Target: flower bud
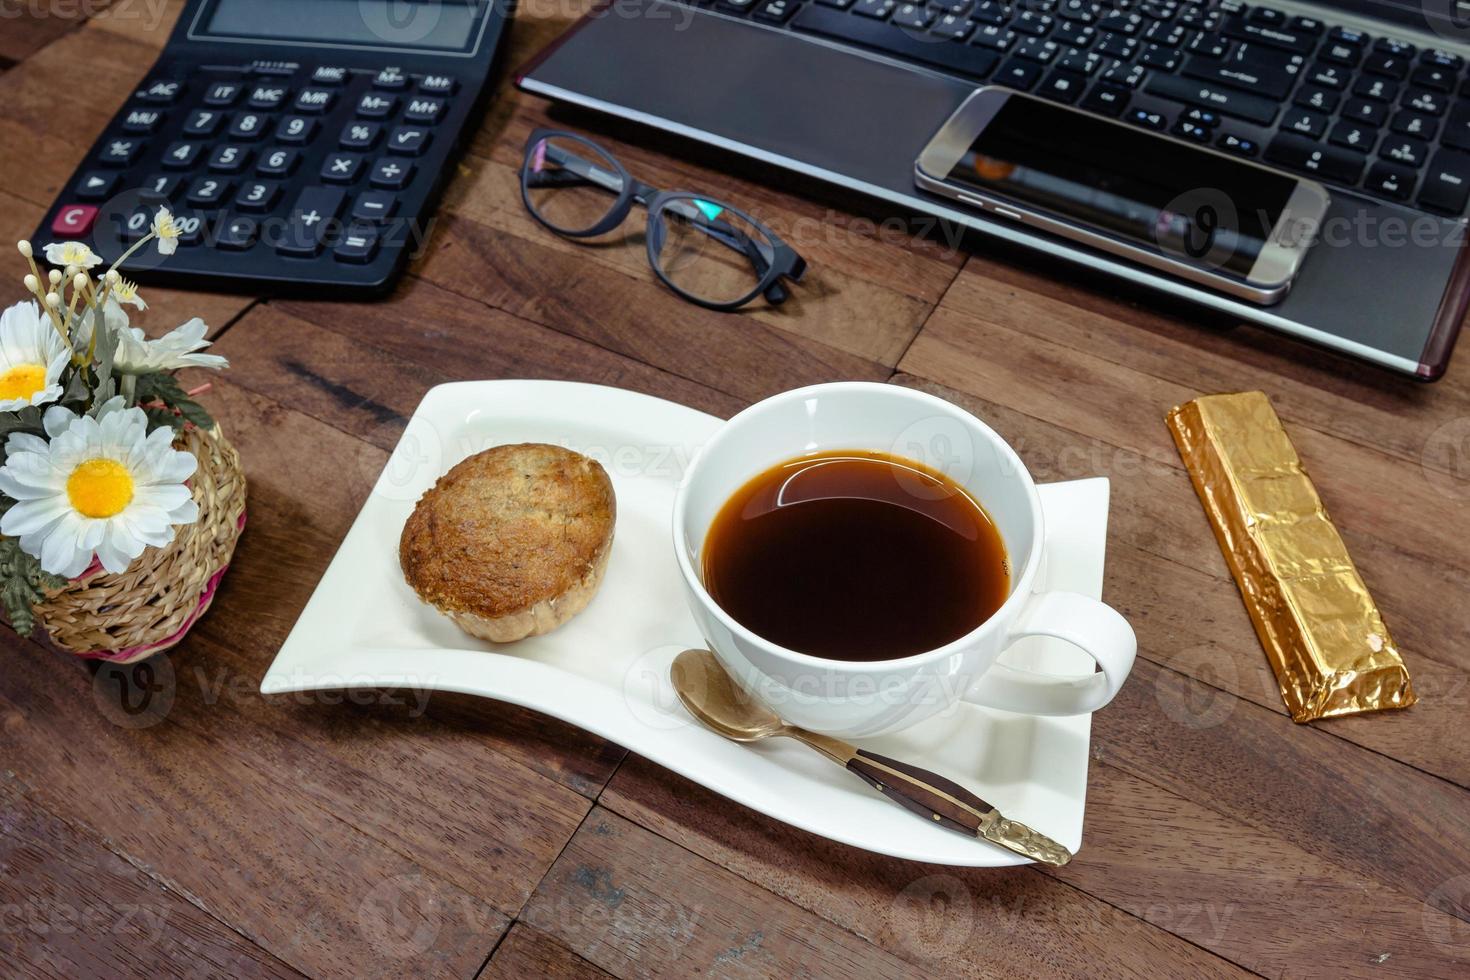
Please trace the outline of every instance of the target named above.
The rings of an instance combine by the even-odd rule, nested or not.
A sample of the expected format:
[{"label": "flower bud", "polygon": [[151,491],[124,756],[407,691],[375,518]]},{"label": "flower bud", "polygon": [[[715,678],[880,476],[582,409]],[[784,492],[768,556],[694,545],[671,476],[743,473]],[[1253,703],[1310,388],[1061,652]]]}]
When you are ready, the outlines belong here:
[{"label": "flower bud", "polygon": [[34,274],[27,274],[23,280],[24,284],[29,291],[34,294],[39,290],[39,281]]},{"label": "flower bud", "polygon": [[54,286],[60,283],[62,278],[62,274],[59,270],[51,269],[48,275],[49,282]]},{"label": "flower bud", "polygon": [[61,303],[61,298],[56,292],[47,292],[45,299],[47,306],[54,309],[59,307]]},{"label": "flower bud", "polygon": [[33,250],[31,244],[28,240],[21,240],[17,242],[17,249],[24,258],[31,258],[33,255]]}]

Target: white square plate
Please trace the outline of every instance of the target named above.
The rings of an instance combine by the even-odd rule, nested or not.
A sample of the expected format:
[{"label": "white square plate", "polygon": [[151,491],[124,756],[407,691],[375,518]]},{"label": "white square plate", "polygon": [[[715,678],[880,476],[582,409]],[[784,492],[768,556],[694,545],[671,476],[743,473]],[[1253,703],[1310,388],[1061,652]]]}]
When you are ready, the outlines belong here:
[{"label": "white square plate", "polygon": [[[719,419],[667,401],[609,387],[546,381],[485,381],[444,385],[429,391],[314,594],[262,682],[262,693],[379,687],[443,690],[482,696],[537,710],[602,736],[766,815],[840,842],[895,857],[958,866],[1004,866],[1027,860],[1000,847],[926,824],[806,747],[783,739],[751,746],[731,743],[698,726],[679,704],[668,682],[668,664],[679,651],[704,643],[686,607],[674,554],[670,522],[674,489],[695,452],[722,423]],[[616,491],[618,515],[612,557],[600,592],[582,615],[548,635],[500,646],[475,640],[418,599],[402,578],[398,561],[399,534],[416,501],[451,465],[484,448],[513,442],[547,442],[585,453],[605,465]],[[911,729],[863,743],[863,747],[943,773],[1075,852],[1081,841],[1091,716],[1036,718],[962,704]],[[1041,486],[1047,533],[1045,566],[1038,588],[1071,590],[1100,598],[1109,491],[1105,478]],[[1093,669],[1088,656],[1060,641],[1030,637],[1003,655],[1006,663],[1074,675]]]}]

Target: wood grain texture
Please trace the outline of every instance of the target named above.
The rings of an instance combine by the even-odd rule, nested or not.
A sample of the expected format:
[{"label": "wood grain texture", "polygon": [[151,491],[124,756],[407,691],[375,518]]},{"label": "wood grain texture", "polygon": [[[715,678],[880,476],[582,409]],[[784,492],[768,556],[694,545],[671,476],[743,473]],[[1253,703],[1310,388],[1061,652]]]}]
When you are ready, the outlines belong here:
[{"label": "wood grain texture", "polygon": [[[512,92],[503,78],[406,279],[388,300],[372,304],[287,302],[153,289],[138,324],[153,334],[202,315],[233,364],[203,397],[241,450],[251,484],[250,524],[212,611],[172,657],[128,682],[5,633],[0,686],[0,956],[35,975],[455,976],[1079,976],[1462,977],[1470,967],[1470,771],[1464,747],[1470,698],[1470,539],[1470,372],[1420,387],[1265,331],[1227,327],[981,242],[958,243],[805,179]],[[769,820],[571,726],[510,706],[408,689],[261,698],[257,683],[303,607],[424,391],[448,380],[509,377],[564,379],[625,387],[726,416],[780,389],[839,379],[891,380],[932,392],[977,413],[1012,442],[1039,481],[1103,475],[1113,481],[1105,594],[1138,628],[1141,658],[1118,700],[1094,718],[1085,844],[1066,869],[967,870],[917,865],[858,852]],[[1422,703],[1405,712],[1293,725],[1161,418],[1168,406],[1197,394],[1253,388],[1270,394],[1406,655]],[[658,284],[647,264],[640,216],[594,247],[565,242],[527,217],[515,178],[528,133],[547,124],[589,134],[647,183],[717,196],[767,222],[813,264],[787,306],[716,315],[683,303]],[[183,4],[113,3],[88,19],[0,21],[0,242],[29,234],[83,152],[153,62]],[[518,10],[505,63],[518,65],[593,2],[528,0]],[[72,911],[130,909],[167,923],[164,941],[120,927],[67,932]]]}]

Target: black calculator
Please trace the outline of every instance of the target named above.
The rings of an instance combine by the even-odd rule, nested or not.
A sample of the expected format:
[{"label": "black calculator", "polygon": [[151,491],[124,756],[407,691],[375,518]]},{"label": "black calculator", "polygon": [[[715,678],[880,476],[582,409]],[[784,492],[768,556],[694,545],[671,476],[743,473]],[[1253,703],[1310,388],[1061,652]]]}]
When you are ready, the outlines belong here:
[{"label": "black calculator", "polygon": [[429,217],[464,137],[478,120],[509,11],[506,0],[190,0],[157,63],[71,177],[36,234],[36,241],[83,240],[109,262],[149,231],[158,206],[170,207],[180,232],[177,252],[164,259],[149,245],[124,267],[143,281],[188,287],[264,293],[308,292],[317,297],[357,298],[384,293],[429,232]]}]

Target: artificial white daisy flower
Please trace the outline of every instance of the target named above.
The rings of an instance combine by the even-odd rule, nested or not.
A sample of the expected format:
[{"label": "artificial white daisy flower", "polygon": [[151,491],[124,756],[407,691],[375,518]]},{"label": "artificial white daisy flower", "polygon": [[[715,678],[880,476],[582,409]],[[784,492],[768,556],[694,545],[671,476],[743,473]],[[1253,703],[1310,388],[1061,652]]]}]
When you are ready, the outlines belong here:
[{"label": "artificial white daisy flower", "polygon": [[102,258],[94,253],[86,244],[75,240],[61,243],[52,243],[45,246],[44,251],[46,261],[55,266],[89,270],[102,263]]},{"label": "artificial white daisy flower", "polygon": [[149,307],[139,294],[137,284],[129,280],[120,277],[112,284],[109,294],[120,304],[131,305],[140,310],[145,310]]},{"label": "artificial white daisy flower", "polygon": [[197,469],[195,456],[172,448],[173,431],[165,426],[147,434],[147,417],[140,408],[124,408],[120,396],[99,407],[96,417],[78,416],[59,405],[48,409],[42,422],[50,441],[29,433],[12,434],[7,443],[7,459],[0,471],[0,491],[17,501],[0,520],[0,534],[18,537],[21,549],[38,558],[44,571],[66,578],[76,578],[97,559],[108,572],[121,573],[149,546],[163,547],[173,540],[176,527],[198,519],[198,509],[185,482]]},{"label": "artificial white daisy flower", "polygon": [[170,211],[166,208],[159,208],[154,217],[152,224],[152,233],[157,236],[159,253],[166,256],[174,254],[177,248],[177,242],[180,232]]},{"label": "artificial white daisy flower", "polygon": [[187,367],[219,369],[229,366],[227,359],[218,355],[196,353],[211,344],[205,338],[207,328],[203,321],[196,317],[156,340],[149,340],[140,328],[126,326],[117,331],[118,343],[114,360],[116,369],[126,374],[140,374],[181,369]]},{"label": "artificial white daisy flower", "polygon": [[60,379],[72,353],[62,340],[51,321],[34,302],[20,302],[0,313],[0,412],[13,412],[30,406],[50,403],[61,397],[63,390]]}]

